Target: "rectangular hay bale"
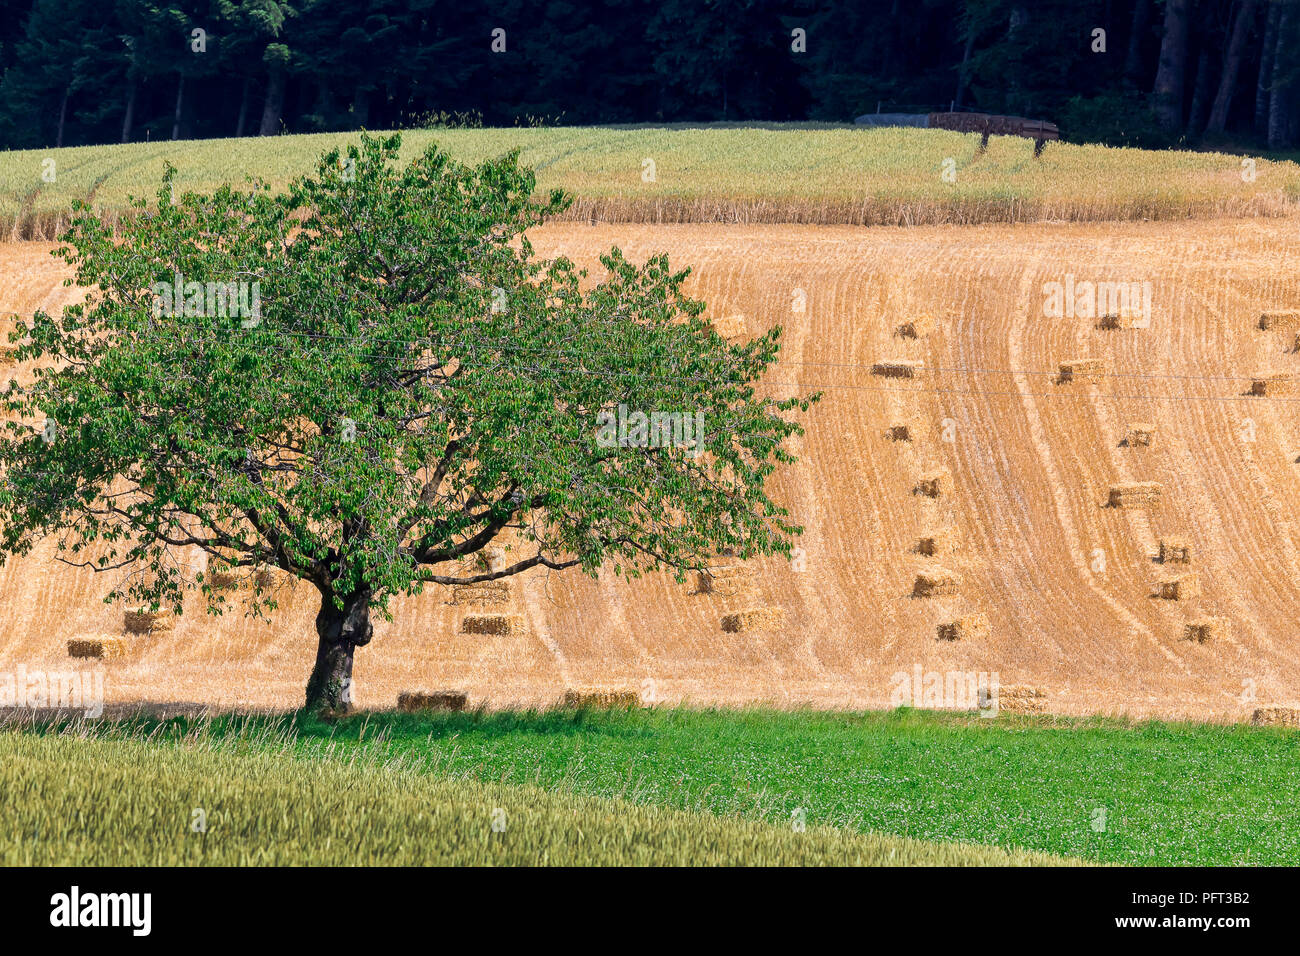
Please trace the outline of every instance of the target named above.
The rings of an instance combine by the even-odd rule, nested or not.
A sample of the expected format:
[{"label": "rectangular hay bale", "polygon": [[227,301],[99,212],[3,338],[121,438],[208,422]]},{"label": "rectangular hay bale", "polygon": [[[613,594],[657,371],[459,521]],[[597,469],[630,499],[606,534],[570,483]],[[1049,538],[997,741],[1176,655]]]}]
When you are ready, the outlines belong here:
[{"label": "rectangular hay bale", "polygon": [[637,708],[643,706],[640,693],[634,690],[600,690],[596,689],[580,690],[570,689],[565,691],[562,703],[563,707],[571,709],[604,709]]},{"label": "rectangular hay bale", "polygon": [[501,636],[508,635],[520,635],[526,632],[525,618],[520,614],[466,614],[461,621],[461,633]]},{"label": "rectangular hay bale", "polygon": [[1154,423],[1134,423],[1129,426],[1124,442],[1126,447],[1149,447],[1153,442],[1157,427]]},{"label": "rectangular hay bale", "polygon": [[468,698],[466,692],[454,690],[439,690],[430,692],[405,691],[399,694],[397,704],[399,711],[411,713],[421,711],[463,711],[467,708]]},{"label": "rectangular hay bale", "polygon": [[450,603],[455,606],[476,605],[500,605],[508,603],[510,599],[509,585],[504,581],[488,581],[471,584],[453,585]]},{"label": "rectangular hay bale", "polygon": [[755,607],[723,615],[720,624],[723,632],[738,633],[777,629],[784,621],[784,609],[777,607]]},{"label": "rectangular hay bale", "polygon": [[1257,708],[1252,715],[1252,724],[1264,726],[1300,727],[1300,708],[1278,707]]},{"label": "rectangular hay bale", "polygon": [[937,629],[938,640],[953,641],[987,637],[989,633],[989,625],[986,617],[981,614],[967,614],[949,622],[938,624]]},{"label": "rectangular hay bale", "polygon": [[1266,311],[1261,314],[1258,324],[1259,329],[1264,331],[1277,330],[1300,330],[1300,310],[1294,309],[1278,310]]},{"label": "rectangular hay bale", "polygon": [[174,622],[170,611],[165,609],[154,611],[145,608],[125,609],[123,625],[126,632],[133,634],[153,634],[171,631]]},{"label": "rectangular hay bale", "polygon": [[1228,623],[1225,619],[1216,617],[1205,617],[1185,622],[1183,633],[1183,639],[1201,644],[1211,644],[1216,643],[1227,636]]},{"label": "rectangular hay bale", "polygon": [[1101,316],[1097,324],[1098,328],[1103,330],[1142,329],[1149,327],[1149,319],[1145,311],[1140,308],[1125,307],[1116,312],[1107,313]]},{"label": "rectangular hay bale", "polygon": [[1158,501],[1163,491],[1163,487],[1159,482],[1129,482],[1112,485],[1109,490],[1108,505],[1114,508],[1125,508],[1150,504]]},{"label": "rectangular hay bale", "polygon": [[1189,541],[1181,537],[1169,536],[1160,538],[1159,545],[1159,559],[1161,563],[1191,564],[1193,559],[1193,548]]},{"label": "rectangular hay bale", "polygon": [[1267,397],[1290,394],[1295,391],[1296,377],[1289,372],[1272,372],[1259,375],[1252,380],[1250,394],[1254,396]]},{"label": "rectangular hay bale", "polygon": [[996,694],[996,700],[999,710],[1017,713],[1040,713],[1045,709],[1047,694],[1040,688],[1028,685],[1009,685],[1004,687],[999,687]]},{"label": "rectangular hay bale", "polygon": [[921,314],[916,317],[899,325],[896,332],[900,337],[916,339],[928,336],[935,329],[935,321],[933,317],[927,314]]},{"label": "rectangular hay bale", "polygon": [[882,361],[874,364],[872,370],[873,374],[885,377],[911,379],[919,377],[924,368],[924,363],[920,361],[906,360],[896,360],[892,361]]},{"label": "rectangular hay bale", "polygon": [[122,658],[125,653],[125,645],[119,637],[105,635],[103,636],[79,636],[67,641],[67,655],[72,658],[105,660]]},{"label": "rectangular hay bale", "polygon": [[1059,379],[1060,383],[1081,382],[1089,383],[1099,381],[1105,374],[1105,362],[1100,359],[1076,359],[1060,363],[1059,368]]},{"label": "rectangular hay bale", "polygon": [[1182,601],[1197,597],[1201,593],[1199,577],[1194,573],[1189,573],[1165,578],[1157,582],[1156,595],[1163,600]]},{"label": "rectangular hay bale", "polygon": [[728,597],[735,596],[748,592],[753,586],[752,570],[744,565],[719,565],[694,572],[691,594],[705,594]]},{"label": "rectangular hay bale", "polygon": [[952,533],[946,530],[929,532],[918,539],[915,549],[918,553],[932,557],[950,553],[956,550],[956,539]]},{"label": "rectangular hay bale", "polygon": [[954,486],[953,479],[950,472],[946,469],[940,469],[923,474],[920,478],[913,492],[934,499],[952,494]]},{"label": "rectangular hay bale", "polygon": [[913,587],[913,597],[924,598],[957,594],[960,589],[962,582],[958,575],[946,569],[938,568],[929,570],[918,572]]}]

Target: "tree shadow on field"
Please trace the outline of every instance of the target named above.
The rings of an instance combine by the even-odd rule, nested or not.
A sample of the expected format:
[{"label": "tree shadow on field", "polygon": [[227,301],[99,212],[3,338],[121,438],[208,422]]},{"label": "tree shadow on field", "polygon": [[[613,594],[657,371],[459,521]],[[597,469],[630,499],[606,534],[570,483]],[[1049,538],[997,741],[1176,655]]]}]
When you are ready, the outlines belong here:
[{"label": "tree shadow on field", "polygon": [[394,711],[361,711],[336,720],[320,719],[304,712],[281,716],[282,721],[294,720],[298,737],[305,739],[326,739],[363,742],[381,737],[392,743],[439,740],[457,737],[489,740],[528,735],[543,737],[589,737],[594,735],[623,738],[653,736],[651,722],[639,710],[628,708],[600,709],[560,709],[492,710],[478,708],[464,711],[432,711],[413,713]]},{"label": "tree shadow on field", "polygon": [[202,703],[183,701],[142,701],[106,704],[101,714],[93,716],[71,708],[0,708],[0,728],[46,734],[82,728],[99,737],[159,740],[209,737],[269,743],[294,738],[304,741],[372,742],[378,740],[396,743],[463,737],[486,740],[525,735],[544,737],[602,736],[623,738],[654,736],[652,721],[640,708],[603,708],[436,711],[409,713],[392,710],[362,710],[340,718],[323,718],[303,710],[219,709]]}]

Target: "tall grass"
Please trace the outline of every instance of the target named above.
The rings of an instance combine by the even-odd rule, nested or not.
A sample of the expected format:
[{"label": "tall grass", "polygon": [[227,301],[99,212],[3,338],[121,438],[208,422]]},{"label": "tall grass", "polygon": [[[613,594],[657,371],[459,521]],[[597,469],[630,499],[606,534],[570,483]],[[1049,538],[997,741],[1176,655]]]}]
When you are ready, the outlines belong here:
[{"label": "tall grass", "polygon": [[[615,222],[747,222],[893,224],[1172,219],[1226,215],[1273,215],[1291,211],[1300,199],[1300,165],[1257,160],[1253,181],[1244,176],[1241,158],[1224,154],[1137,150],[1054,143],[1035,161],[1030,140],[996,136],[981,154],[978,135],[936,130],[825,127],[806,124],[774,124],[765,126],[639,127],[419,130],[404,133],[404,160],[436,141],[460,160],[477,161],[518,147],[524,163],[536,169],[541,188],[562,187],[577,198],[567,218]],[[69,204],[74,198],[88,199],[111,218],[125,208],[128,194],[152,197],[168,160],[179,168],[177,190],[205,190],[256,175],[279,187],[310,168],[321,152],[357,139],[348,133],[0,152],[0,238],[53,238],[66,221]],[[955,184],[940,176],[948,159],[955,163]],[[42,180],[45,160],[54,160],[55,182]]]},{"label": "tall grass", "polygon": [[[198,746],[228,754],[287,753],[329,764],[401,758],[410,771],[432,780],[466,780],[617,800],[632,804],[788,826],[793,811],[802,810],[809,829],[824,826],[938,842],[1032,849],[1064,857],[1140,865],[1292,864],[1300,857],[1300,820],[1291,804],[1300,784],[1300,732],[1271,728],[1015,716],[987,720],[971,715],[917,711],[867,712],[654,709],[628,711],[480,712],[426,715],[369,712],[336,724],[305,722],[286,716],[107,721],[93,725],[96,736],[180,747]],[[28,732],[53,732],[56,726],[27,727]]]},{"label": "tall grass", "polygon": [[278,734],[252,735],[232,743],[198,732],[169,739],[104,739],[82,734],[31,735],[10,730],[0,734],[0,865],[688,865],[1049,865],[1061,862],[1045,855],[966,846],[940,845],[813,826],[805,830],[520,786],[431,777],[418,771],[411,761],[354,748],[329,760],[296,759]]}]

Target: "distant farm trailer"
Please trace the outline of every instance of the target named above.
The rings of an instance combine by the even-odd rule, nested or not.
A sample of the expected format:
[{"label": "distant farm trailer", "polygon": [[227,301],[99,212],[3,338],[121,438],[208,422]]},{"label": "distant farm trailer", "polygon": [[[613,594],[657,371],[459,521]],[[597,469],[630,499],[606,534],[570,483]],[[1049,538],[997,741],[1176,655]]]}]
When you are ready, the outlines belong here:
[{"label": "distant farm trailer", "polygon": [[907,113],[880,113],[859,115],[855,120],[856,125],[872,127],[914,127],[950,130],[963,133],[981,133],[985,140],[992,135],[1017,136],[1034,140],[1039,143],[1060,139],[1059,129],[1055,124],[1045,120],[1004,115],[970,112],[932,112],[923,114]]}]

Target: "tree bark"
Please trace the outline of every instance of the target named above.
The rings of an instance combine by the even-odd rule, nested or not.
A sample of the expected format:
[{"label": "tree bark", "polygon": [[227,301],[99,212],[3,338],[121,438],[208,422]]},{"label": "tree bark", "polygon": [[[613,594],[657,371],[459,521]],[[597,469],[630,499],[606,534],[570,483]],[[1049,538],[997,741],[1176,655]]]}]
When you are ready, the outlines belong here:
[{"label": "tree bark", "polygon": [[59,114],[56,139],[56,148],[62,147],[63,143],[66,121],[67,110],[70,96],[70,87],[64,90],[62,97]]},{"label": "tree bark", "polygon": [[355,89],[352,109],[353,115],[352,121],[355,129],[367,128],[369,121],[369,100],[367,88],[358,83]]},{"label": "tree bark", "polygon": [[960,108],[963,104],[965,92],[968,80],[968,68],[975,40],[975,31],[972,29],[965,42],[962,60],[958,72],[958,80],[954,100],[954,108]]},{"label": "tree bark", "polygon": [[355,649],[369,643],[373,636],[373,625],[370,619],[371,594],[367,589],[342,598],[342,608],[336,606],[333,595],[322,594],[321,607],[316,618],[318,649],[315,664],[307,684],[305,707],[315,713],[326,712],[337,715],[345,714],[353,710],[352,669]]},{"label": "tree bark", "polygon": [[235,135],[238,138],[244,135],[245,128],[251,94],[252,78],[248,76],[244,79]]},{"label": "tree bark", "polygon": [[1182,110],[1185,81],[1188,33],[1187,0],[1167,0],[1159,65],[1153,89],[1156,115],[1162,127],[1171,131],[1177,131],[1182,126]]},{"label": "tree bark", "polygon": [[282,67],[275,66],[268,69],[268,86],[259,129],[259,136],[275,135],[278,131],[282,109],[285,83],[285,73]]},{"label": "tree bark", "polygon": [[1257,136],[1263,137],[1267,136],[1270,101],[1270,87],[1272,79],[1273,59],[1280,9],[1278,4],[1269,0],[1266,24],[1261,49],[1260,64],[1257,76],[1254,124],[1254,131]]},{"label": "tree bark", "polygon": [[1138,0],[1132,17],[1128,49],[1126,58],[1125,75],[1128,81],[1136,85],[1140,82],[1142,70],[1141,45],[1149,23],[1151,0]]},{"label": "tree bark", "polygon": [[1268,122],[1268,148],[1276,150],[1290,147],[1289,122],[1290,88],[1282,84],[1283,74],[1288,65],[1285,58],[1285,47],[1291,23],[1292,9],[1290,5],[1285,4],[1278,19],[1276,42],[1273,54],[1272,76],[1270,82],[1270,100]]},{"label": "tree bark", "polygon": [[1193,94],[1187,117],[1186,126],[1190,133],[1195,134],[1199,132],[1202,126],[1202,120],[1207,110],[1210,98],[1211,55],[1207,45],[1201,49],[1197,59],[1197,66],[1193,88]]},{"label": "tree bark", "polygon": [[129,81],[125,107],[125,112],[122,129],[121,142],[125,143],[129,142],[133,125],[136,104],[138,84],[133,76]]},{"label": "tree bark", "polygon": [[181,120],[183,108],[183,97],[185,81],[185,76],[182,72],[179,76],[175,105],[172,131],[171,138],[174,141],[179,139]]},{"label": "tree bark", "polygon": [[1256,0],[1242,0],[1234,24],[1226,55],[1221,79],[1206,127],[1206,133],[1224,133],[1241,66],[1257,6]]}]

